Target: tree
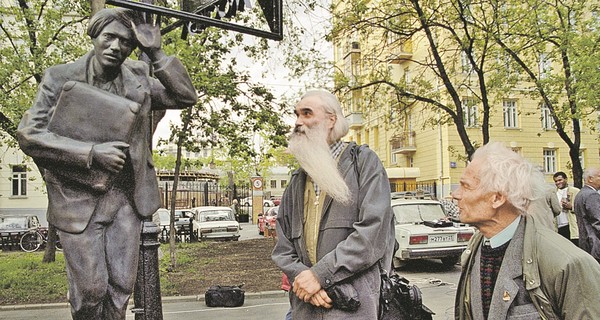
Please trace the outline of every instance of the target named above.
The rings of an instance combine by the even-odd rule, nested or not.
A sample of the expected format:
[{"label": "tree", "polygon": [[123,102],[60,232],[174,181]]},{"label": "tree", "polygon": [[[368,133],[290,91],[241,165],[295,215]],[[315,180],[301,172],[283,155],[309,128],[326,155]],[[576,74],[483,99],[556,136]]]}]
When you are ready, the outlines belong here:
[{"label": "tree", "polygon": [[[84,12],[89,11],[86,1],[67,1],[57,0],[51,3],[47,1],[28,1],[20,0],[14,5],[0,7],[0,44],[0,109],[0,129],[6,133],[4,142],[12,146],[16,145],[16,128],[24,111],[30,107],[38,85],[41,81],[44,69],[55,64],[73,60],[83,54],[86,46],[82,44],[83,35],[79,30],[83,30],[82,23],[86,18]],[[55,260],[55,241],[57,237],[55,227],[50,224],[48,232],[48,245],[42,262],[51,262]]]},{"label": "tree", "polygon": [[[255,132],[267,137],[265,148],[283,148],[289,127],[282,121],[282,114],[290,113],[286,98],[276,97],[268,88],[252,80],[249,73],[239,71],[238,56],[244,52],[258,64],[271,59],[269,50],[284,48],[290,54],[285,59],[285,65],[293,68],[295,76],[308,71],[317,74],[315,70],[323,70],[326,63],[320,62],[315,69],[308,66],[311,60],[316,60],[317,55],[316,44],[305,46],[311,54],[299,49],[304,44],[299,34],[304,28],[288,28],[290,41],[285,44],[273,44],[264,39],[255,39],[248,43],[248,37],[237,34],[230,34],[214,28],[208,28],[202,33],[183,39],[175,31],[163,35],[163,47],[167,54],[176,54],[187,67],[200,96],[200,102],[187,113],[182,113],[183,123],[189,123],[189,130],[183,131],[173,126],[172,138],[178,137],[178,141],[189,150],[210,145],[226,148],[232,158],[256,165],[263,157],[254,147],[252,142]],[[104,0],[76,1],[55,0],[23,1],[18,0],[17,5],[2,7],[2,19],[0,23],[0,53],[0,130],[5,131],[9,138],[4,142],[15,144],[15,129],[22,115],[31,105],[45,69],[50,66],[75,60],[91,48],[91,43],[84,32],[89,18],[90,7],[102,8]],[[313,83],[322,83],[326,77],[315,76]],[[163,17],[163,26],[174,21]],[[308,9],[314,8],[316,2],[306,4]],[[241,15],[239,19],[250,21],[248,17]],[[160,119],[161,114],[157,114],[155,118]],[[290,18],[285,24],[292,23]]]},{"label": "tree", "polygon": [[[545,107],[549,110],[554,122],[556,132],[569,148],[574,185],[581,188],[583,171],[580,156],[582,121],[595,114],[600,103],[600,94],[595,86],[600,80],[600,71],[597,66],[600,62],[600,56],[596,53],[600,42],[600,21],[597,17],[600,7],[596,1],[569,1],[563,2],[528,0],[524,2],[509,2],[503,6],[495,6],[489,2],[484,8],[494,11],[494,19],[487,21],[482,19],[474,20],[474,25],[491,36],[496,44],[504,51],[523,72],[527,81],[532,84],[531,95],[542,100]],[[596,130],[597,115],[587,127],[591,130]]]},{"label": "tree", "polygon": [[[597,4],[591,1],[558,3],[545,1],[509,2],[484,1],[475,3],[455,0],[442,1],[404,0],[390,0],[376,1],[365,0],[349,3],[339,3],[334,9],[336,22],[332,34],[333,39],[355,36],[367,40],[371,65],[364,74],[350,74],[339,71],[337,90],[352,91],[368,89],[366,95],[391,93],[396,97],[400,112],[411,109],[415,100],[428,109],[442,111],[443,115],[428,122],[438,124],[453,122],[464,147],[466,156],[470,157],[477,146],[489,142],[490,115],[497,111],[492,108],[494,98],[501,97],[517,86],[531,86],[530,95],[544,102],[551,112],[559,136],[569,147],[575,184],[580,186],[581,164],[579,159],[580,133],[579,120],[593,112],[598,104],[598,93],[589,86],[598,78],[598,57],[594,52],[598,44],[598,20],[593,12],[597,12]],[[392,79],[388,67],[388,62],[402,58],[413,63],[412,81]],[[463,94],[471,95],[481,111],[479,137],[466,130],[470,105],[460,99]],[[391,53],[398,52],[411,43],[426,44],[427,54],[420,60],[409,57],[394,57]],[[556,62],[547,77],[540,77],[538,66],[542,56]],[[364,99],[368,101],[380,102],[376,99]]]}]

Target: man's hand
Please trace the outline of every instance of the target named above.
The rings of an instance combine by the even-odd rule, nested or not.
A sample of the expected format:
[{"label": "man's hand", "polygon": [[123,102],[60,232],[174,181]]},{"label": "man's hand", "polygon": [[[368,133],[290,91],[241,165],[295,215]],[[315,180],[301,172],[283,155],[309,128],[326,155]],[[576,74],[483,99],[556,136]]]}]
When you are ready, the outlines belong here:
[{"label": "man's hand", "polygon": [[122,142],[114,141],[94,145],[92,149],[92,163],[113,173],[117,173],[121,171],[125,163],[126,158],[125,149],[129,147],[129,144]]},{"label": "man's hand", "polygon": [[310,302],[313,305],[319,307],[328,308],[326,309],[332,308],[332,301],[329,297],[324,289],[321,289],[315,294],[311,297]]},{"label": "man's hand", "polygon": [[311,270],[305,270],[296,276],[293,283],[293,291],[297,297],[305,302],[309,302],[312,296],[322,289],[319,280]]},{"label": "man's hand", "polygon": [[132,23],[132,27],[140,49],[150,57],[152,61],[157,61],[160,57],[156,57],[156,53],[161,52],[161,36],[160,29],[158,25],[143,24],[137,25],[134,23]]}]

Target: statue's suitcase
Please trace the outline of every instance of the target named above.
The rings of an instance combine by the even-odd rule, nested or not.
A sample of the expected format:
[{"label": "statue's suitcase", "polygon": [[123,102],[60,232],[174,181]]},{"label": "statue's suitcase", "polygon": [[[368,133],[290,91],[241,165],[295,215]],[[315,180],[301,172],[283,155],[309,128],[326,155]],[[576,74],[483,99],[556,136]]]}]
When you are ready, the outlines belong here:
[{"label": "statue's suitcase", "polygon": [[206,291],[205,296],[205,302],[208,307],[238,307],[244,304],[245,295],[245,291],[241,289],[242,285],[238,286],[222,286],[218,285],[216,286],[212,286]]}]

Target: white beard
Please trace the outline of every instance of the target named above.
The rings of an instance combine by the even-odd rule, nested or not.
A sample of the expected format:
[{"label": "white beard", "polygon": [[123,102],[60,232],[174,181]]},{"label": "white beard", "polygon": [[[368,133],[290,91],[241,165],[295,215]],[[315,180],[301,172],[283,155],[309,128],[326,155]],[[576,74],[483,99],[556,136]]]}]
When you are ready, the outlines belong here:
[{"label": "white beard", "polygon": [[343,204],[348,204],[350,201],[350,192],[348,187],[338,169],[336,160],[332,157],[330,149],[327,141],[328,131],[324,123],[310,128],[304,126],[295,128],[289,139],[288,151],[296,158],[300,165],[320,188],[335,200]]}]

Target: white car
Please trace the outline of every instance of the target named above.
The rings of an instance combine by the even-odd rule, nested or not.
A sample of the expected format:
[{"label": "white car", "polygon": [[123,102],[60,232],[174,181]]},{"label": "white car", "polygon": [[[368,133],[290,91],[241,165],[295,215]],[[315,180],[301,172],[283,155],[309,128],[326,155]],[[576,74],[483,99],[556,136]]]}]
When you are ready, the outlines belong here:
[{"label": "white car", "polygon": [[446,215],[441,203],[437,200],[427,199],[417,199],[411,198],[392,199],[391,203],[396,221],[395,232],[399,247],[394,256],[394,267],[398,268],[406,264],[407,260],[418,259],[440,259],[445,266],[454,266],[459,260],[462,253],[466,248],[468,242],[475,232],[473,227],[450,220]]},{"label": "white car", "polygon": [[167,209],[163,208],[159,208],[153,215],[152,221],[161,229],[161,232],[164,228],[168,232],[170,229],[170,211]]},{"label": "white car", "polygon": [[[243,206],[252,206],[252,197],[248,197],[241,199],[240,204]],[[275,206],[274,202],[272,200],[264,199],[263,200],[263,207],[271,207]]]},{"label": "white car", "polygon": [[197,207],[192,209],[194,216],[192,221],[193,225],[193,231],[197,236],[199,240],[204,240],[208,239],[217,240],[232,240],[237,241],[240,236],[240,228],[239,224],[236,220],[232,209],[228,207],[216,206],[204,206],[202,207]]}]

